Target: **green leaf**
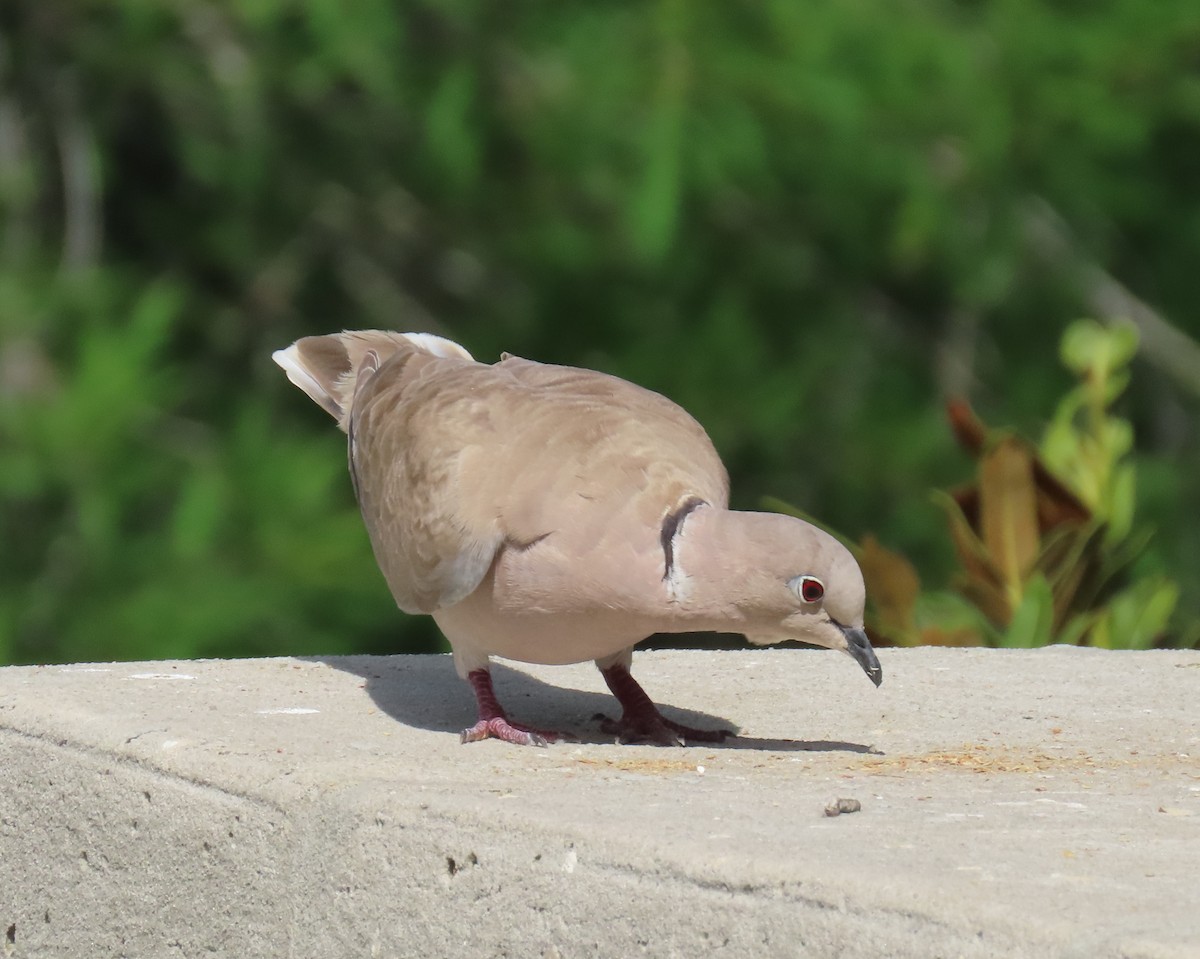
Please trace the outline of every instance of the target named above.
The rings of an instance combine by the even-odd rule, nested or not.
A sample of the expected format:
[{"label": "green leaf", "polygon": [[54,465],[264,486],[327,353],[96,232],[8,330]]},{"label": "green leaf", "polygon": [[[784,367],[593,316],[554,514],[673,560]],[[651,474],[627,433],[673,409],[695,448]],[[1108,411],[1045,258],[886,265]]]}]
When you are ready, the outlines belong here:
[{"label": "green leaf", "polygon": [[1043,576],[1036,574],[1027,581],[1021,602],[1014,612],[1008,627],[1001,636],[1001,644],[1007,648],[1033,648],[1049,645],[1053,640],[1053,598],[1049,584]]},{"label": "green leaf", "polygon": [[1113,372],[1125,366],[1137,352],[1138,338],[1136,329],[1128,323],[1121,323],[1105,326],[1092,319],[1078,320],[1069,326],[1061,339],[1060,352],[1064,364],[1075,373],[1082,375],[1095,371],[1100,374],[1099,379],[1106,380]]},{"label": "green leaf", "polygon": [[1131,378],[1129,372],[1122,370],[1110,370],[1104,382],[1100,397],[1105,406],[1112,405],[1128,386]]},{"label": "green leaf", "polygon": [[1121,321],[1107,326],[1110,369],[1117,370],[1128,364],[1137,353],[1139,345],[1139,335],[1136,327],[1132,323]]},{"label": "green leaf", "polygon": [[1128,453],[1133,448],[1133,432],[1131,424],[1125,420],[1113,418],[1107,418],[1099,429],[1097,437],[1106,455],[1107,463],[1112,464]]},{"label": "green leaf", "polygon": [[1159,576],[1143,578],[1112,599],[1107,609],[1104,637],[1105,647],[1115,649],[1149,649],[1166,629],[1179,598],[1179,588],[1175,581]]},{"label": "green leaf", "polygon": [[1100,561],[1098,554],[1101,548],[1104,525],[1094,521],[1084,526],[1060,528],[1045,539],[1035,569],[1044,576],[1050,586],[1054,601],[1055,623],[1062,624],[1073,610],[1079,608],[1077,597],[1088,587],[1090,578],[1095,576]]},{"label": "green leaf", "polygon": [[1094,320],[1084,319],[1073,322],[1063,334],[1060,344],[1060,355],[1064,365],[1077,374],[1084,375],[1094,366],[1104,351],[1104,328]]},{"label": "green leaf", "polygon": [[1136,502],[1136,472],[1133,463],[1125,463],[1114,469],[1110,481],[1106,506],[1108,529],[1107,539],[1109,543],[1117,543],[1123,540],[1129,535],[1133,525]]},{"label": "green leaf", "polygon": [[1126,540],[1115,542],[1105,536],[1103,549],[1099,551],[1099,565],[1095,573],[1081,585],[1078,603],[1079,608],[1092,608],[1102,606],[1124,581],[1136,560],[1142,556],[1153,538],[1153,530],[1148,528],[1134,530]]},{"label": "green leaf", "polygon": [[1067,622],[1056,634],[1054,640],[1055,644],[1076,645],[1081,645],[1086,641],[1088,633],[1092,630],[1100,614],[1095,612],[1077,614],[1070,618]]},{"label": "green leaf", "polygon": [[1069,392],[1059,403],[1054,415],[1045,432],[1039,451],[1048,468],[1055,473],[1069,472],[1073,465],[1079,459],[1079,437],[1075,425],[1075,418],[1086,402],[1086,392],[1078,387]]}]

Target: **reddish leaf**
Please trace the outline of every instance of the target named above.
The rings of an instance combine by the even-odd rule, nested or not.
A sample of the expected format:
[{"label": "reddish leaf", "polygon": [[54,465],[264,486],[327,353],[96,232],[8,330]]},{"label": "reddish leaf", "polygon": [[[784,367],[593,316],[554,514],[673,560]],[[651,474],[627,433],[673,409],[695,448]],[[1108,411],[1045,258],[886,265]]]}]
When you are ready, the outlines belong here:
[{"label": "reddish leaf", "polygon": [[975,413],[966,400],[959,398],[952,398],[946,402],[946,411],[952,431],[961,446],[970,454],[977,457],[981,454],[986,444],[988,429]]}]

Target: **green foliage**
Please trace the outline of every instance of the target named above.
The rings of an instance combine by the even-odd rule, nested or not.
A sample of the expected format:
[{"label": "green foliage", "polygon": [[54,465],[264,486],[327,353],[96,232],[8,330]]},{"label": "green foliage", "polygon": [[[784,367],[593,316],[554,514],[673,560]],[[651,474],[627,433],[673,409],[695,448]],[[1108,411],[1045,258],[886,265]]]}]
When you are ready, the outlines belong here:
[{"label": "green foliage", "polygon": [[1091,627],[1092,644],[1103,648],[1114,649],[1145,649],[1154,646],[1166,630],[1179,597],[1179,586],[1168,578],[1160,575],[1138,579],[1129,587],[1112,598],[1103,613]]},{"label": "green foliage", "polygon": [[1012,648],[1033,648],[1048,645],[1056,640],[1054,629],[1054,596],[1048,581],[1044,575],[1036,572],[1026,581],[1020,603],[1013,612],[1010,620],[1000,638],[1000,645]]},{"label": "green foliage", "polygon": [[1137,568],[1151,540],[1150,532],[1134,528],[1135,466],[1126,459],[1134,443],[1130,424],[1113,416],[1110,408],[1130,382],[1126,367],[1137,352],[1137,336],[1126,326],[1105,327],[1086,319],[1070,326],[1063,336],[1062,357],[1082,383],[1066,395],[1046,432],[1041,457],[1015,435],[987,430],[963,404],[950,404],[950,419],[961,444],[978,459],[976,483],[951,494],[937,492],[961,563],[953,581],[960,600],[938,595],[922,603],[919,580],[907,561],[867,538],[859,551],[872,603],[870,622],[874,629],[897,643],[984,644],[1018,648],[1084,643],[1106,648],[1145,649],[1161,641],[1181,594],[1175,582],[1161,573]]},{"label": "green foliage", "polygon": [[1110,408],[1130,383],[1127,367],[1137,351],[1138,341],[1135,329],[1122,323],[1107,328],[1093,321],[1081,321],[1070,326],[1064,334],[1061,347],[1062,362],[1083,381],[1061,401],[1042,442],[1040,452],[1048,468],[1069,485],[1097,519],[1104,523],[1106,542],[1117,545],[1131,534],[1135,505],[1135,465],[1126,459],[1133,448],[1133,431],[1130,422],[1112,415]]},{"label": "green foliage", "polygon": [[[1063,399],[1043,438],[1041,453],[1048,467],[1067,482],[1089,509],[1102,534],[1096,549],[1099,582],[1110,586],[1128,577],[1150,541],[1150,533],[1135,529],[1136,466],[1129,458],[1135,444],[1131,423],[1112,414],[1111,408],[1130,383],[1127,368],[1138,350],[1137,333],[1124,323],[1106,327],[1087,319],[1071,325],[1063,336],[1061,353],[1064,364],[1083,381]],[[1092,615],[1077,614],[1082,621],[1073,630],[1089,637],[1092,644],[1106,648],[1138,649],[1153,646],[1167,629],[1179,599],[1179,587],[1172,579],[1160,574],[1144,574],[1113,595]]]},{"label": "green foliage", "polygon": [[[233,4],[12,0],[0,13],[0,661],[428,647],[430,628],[393,610],[350,501],[340,437],[270,366],[268,353],[301,335],[345,327],[436,328],[486,357],[502,351],[603,368],[669,394],[703,421],[728,462],[740,507],[769,490],[842,528],[871,529],[912,557],[926,578],[944,576],[954,561],[924,490],[947,482],[959,465],[941,421],[939,394],[964,391],[1030,433],[1064,388],[1051,317],[1086,313],[1076,273],[1116,278],[1193,337],[1200,94],[1193,65],[1200,24],[1195,2],[840,4],[666,0],[656,4],[506,5],[256,0]],[[1178,581],[1181,637],[1198,617],[1200,462],[1194,397],[1145,369],[1121,404],[1137,443],[1120,461],[1137,466],[1136,490],[1118,472],[1104,480],[1108,537],[1120,539],[1122,503],[1159,527],[1138,563]],[[1027,215],[1033,201],[1055,210],[1071,229],[1070,270],[1040,254]]]},{"label": "green foliage", "polygon": [[0,601],[0,652],[7,661],[81,660],[243,654],[287,650],[299,653],[349,651],[371,642],[371,631],[392,612],[356,513],[347,503],[344,455],[336,432],[318,444],[284,426],[261,404],[248,404],[220,431],[187,415],[187,384],[166,349],[180,306],[179,290],[166,280],[134,293],[95,274],[61,285],[62,301],[50,304],[77,347],[55,368],[37,351],[37,342],[7,328],[8,343],[25,343],[25,386],[0,404],[0,446],[12,451],[0,476],[6,549],[0,555],[0,574],[7,585]]}]

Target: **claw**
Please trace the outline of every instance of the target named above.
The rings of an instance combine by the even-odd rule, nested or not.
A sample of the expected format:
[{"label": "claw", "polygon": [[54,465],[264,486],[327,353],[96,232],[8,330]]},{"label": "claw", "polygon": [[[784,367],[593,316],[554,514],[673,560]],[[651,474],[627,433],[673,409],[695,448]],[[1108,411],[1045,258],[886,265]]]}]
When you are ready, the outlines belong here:
[{"label": "claw", "polygon": [[620,721],[601,715],[595,717],[601,721],[601,729],[606,733],[615,736],[622,743],[652,743],[665,746],[685,746],[687,741],[722,743],[728,736],[733,735],[732,731],[724,729],[709,730],[692,727],[677,723],[659,715],[652,717],[638,717],[632,721],[624,715]]}]

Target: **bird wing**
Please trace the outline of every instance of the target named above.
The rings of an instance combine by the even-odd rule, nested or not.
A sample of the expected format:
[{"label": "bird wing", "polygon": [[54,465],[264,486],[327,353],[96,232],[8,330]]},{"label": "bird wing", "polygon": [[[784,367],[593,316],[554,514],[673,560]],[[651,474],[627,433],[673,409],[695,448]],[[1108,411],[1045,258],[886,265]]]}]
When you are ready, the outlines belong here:
[{"label": "bird wing", "polygon": [[658,394],[605,374],[509,357],[493,366],[403,348],[358,380],[350,419],[351,461],[363,513],[380,566],[402,610],[427,613],[457,603],[475,590],[502,549],[526,550],[541,542],[552,543],[560,565],[580,560],[598,544],[627,540],[641,550],[659,547],[663,521],[684,502],[697,498],[724,508],[728,498],[728,475],[702,427],[680,407]]}]

